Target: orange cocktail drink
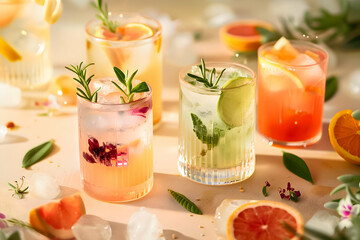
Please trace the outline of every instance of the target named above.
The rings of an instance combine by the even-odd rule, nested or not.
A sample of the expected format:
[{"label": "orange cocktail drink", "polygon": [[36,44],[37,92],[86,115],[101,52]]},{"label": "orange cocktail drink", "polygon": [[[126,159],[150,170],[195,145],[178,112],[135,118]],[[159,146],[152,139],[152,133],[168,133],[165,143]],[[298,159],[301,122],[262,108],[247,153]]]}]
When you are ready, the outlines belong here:
[{"label": "orange cocktail drink", "polygon": [[328,56],[327,52],[319,46],[308,42],[300,41],[289,41],[282,37],[278,42],[265,44],[258,49],[258,107],[257,111],[258,115],[257,120],[259,133],[271,144],[289,146],[305,146],[315,143],[321,138],[322,130],[322,121],[326,79]]},{"label": "orange cocktail drink", "polygon": [[95,63],[94,67],[89,70],[91,74],[95,74],[98,77],[114,77],[113,67],[115,66],[124,71],[134,72],[137,68],[138,71],[136,77],[141,81],[147,82],[151,87],[153,91],[153,120],[154,124],[158,123],[161,119],[162,103],[161,99],[162,93],[162,60],[161,37],[161,26],[156,20],[137,14],[115,14],[108,18],[117,26],[114,32],[109,31],[102,23],[101,20],[94,20],[88,23],[86,27],[87,40],[86,49],[88,63]]}]

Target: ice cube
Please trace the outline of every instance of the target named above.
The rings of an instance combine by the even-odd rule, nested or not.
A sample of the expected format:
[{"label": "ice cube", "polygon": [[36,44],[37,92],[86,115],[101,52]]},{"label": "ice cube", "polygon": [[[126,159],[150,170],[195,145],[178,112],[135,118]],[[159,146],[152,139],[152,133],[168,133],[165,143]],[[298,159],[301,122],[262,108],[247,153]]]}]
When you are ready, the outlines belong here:
[{"label": "ice cube", "polygon": [[105,220],[99,217],[92,215],[87,215],[88,214],[81,216],[81,217],[72,227],[72,229],[73,233],[77,240],[86,240],[90,239],[95,240],[107,240],[111,239],[112,233],[111,227],[109,223]]},{"label": "ice cube", "polygon": [[244,200],[228,199],[224,199],[217,209],[216,210],[214,218],[215,228],[216,228],[216,232],[219,238],[219,240],[223,240],[227,239],[227,222],[231,214],[240,206],[250,201],[251,200]]},{"label": "ice cube", "polygon": [[[17,231],[19,233],[19,237],[21,237],[17,239],[26,240],[47,240],[48,238],[37,232],[31,229],[25,228],[18,226],[13,226],[9,227],[1,229],[7,238],[7,239],[11,239],[7,237],[9,237]],[[16,238],[11,238],[13,239],[15,239]]]},{"label": "ice cube", "polygon": [[296,57],[296,58],[290,61],[291,64],[296,65],[304,66],[309,65],[316,64],[316,61],[312,58],[306,54],[304,53],[299,53]]},{"label": "ice cube", "polygon": [[60,187],[57,182],[55,178],[45,173],[37,172],[32,175],[31,179],[30,188],[30,192],[32,196],[43,199],[53,199],[57,197],[60,193],[61,192]]},{"label": "ice cube", "polygon": [[41,37],[36,35],[22,26],[17,26],[17,28],[7,32],[4,34],[6,38],[11,44],[21,55],[25,54],[29,54],[33,56],[42,54],[44,52],[46,43],[45,39],[41,38]]},{"label": "ice cube", "polygon": [[310,220],[306,223],[306,227],[322,232],[329,235],[329,236],[333,236],[336,227],[339,222],[339,218],[333,215],[330,215],[328,211],[322,210],[315,213]]},{"label": "ice cube", "polygon": [[21,91],[19,88],[6,84],[0,83],[0,107],[16,107],[20,105],[22,97],[21,95]]},{"label": "ice cube", "polygon": [[2,125],[0,125],[0,143],[4,141],[7,134],[7,130],[6,126]]},{"label": "ice cube", "polygon": [[128,240],[165,240],[165,239],[163,235],[163,230],[161,226],[161,225],[157,219],[156,215],[148,212],[147,211],[145,207],[141,207],[139,211],[133,214],[130,218],[129,223],[128,221],[127,232]]}]

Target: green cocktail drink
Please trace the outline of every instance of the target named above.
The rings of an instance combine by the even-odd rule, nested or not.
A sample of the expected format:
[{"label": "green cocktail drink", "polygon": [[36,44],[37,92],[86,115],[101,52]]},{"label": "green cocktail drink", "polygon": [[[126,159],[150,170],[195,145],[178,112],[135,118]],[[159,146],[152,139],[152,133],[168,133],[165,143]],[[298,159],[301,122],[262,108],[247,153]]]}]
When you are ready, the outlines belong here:
[{"label": "green cocktail drink", "polygon": [[210,63],[206,65],[195,65],[182,71],[180,75],[180,121],[179,154],[178,166],[182,175],[201,183],[213,185],[229,184],[245,180],[253,174],[255,167],[254,138],[255,130],[255,73],[250,69],[242,65],[229,63]]}]

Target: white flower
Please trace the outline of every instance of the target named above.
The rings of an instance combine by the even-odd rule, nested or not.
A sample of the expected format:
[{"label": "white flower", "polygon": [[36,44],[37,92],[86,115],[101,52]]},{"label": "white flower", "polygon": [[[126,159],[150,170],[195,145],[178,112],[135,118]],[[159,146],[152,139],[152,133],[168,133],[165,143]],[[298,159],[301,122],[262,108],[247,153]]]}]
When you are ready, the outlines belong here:
[{"label": "white flower", "polygon": [[341,231],[344,228],[348,228],[352,227],[352,223],[351,221],[353,216],[357,216],[360,212],[360,204],[357,204],[353,205],[349,196],[348,196],[345,198],[340,200],[339,205],[337,209],[338,214],[341,216],[341,222],[340,220],[339,227]]}]

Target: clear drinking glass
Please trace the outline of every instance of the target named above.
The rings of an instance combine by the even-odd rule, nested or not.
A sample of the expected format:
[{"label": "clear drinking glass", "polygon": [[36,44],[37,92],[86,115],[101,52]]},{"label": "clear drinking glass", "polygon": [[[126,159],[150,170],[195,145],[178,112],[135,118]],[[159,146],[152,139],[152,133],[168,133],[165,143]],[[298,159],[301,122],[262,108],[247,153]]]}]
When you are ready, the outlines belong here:
[{"label": "clear drinking glass", "polygon": [[[45,15],[44,11],[49,10],[44,7],[37,4],[33,1],[29,0],[19,0],[15,1],[9,0],[0,0],[0,82],[10,84],[25,89],[35,89],[44,87],[50,82],[52,74],[52,66],[49,52],[50,40],[50,24],[45,19]],[[61,5],[57,10],[58,16],[61,11]],[[57,1],[59,5],[62,2]]]},{"label": "clear drinking glass", "polygon": [[101,86],[97,103],[91,102],[78,97],[77,101],[78,109],[79,136],[80,152],[80,162],[81,176],[84,189],[90,196],[103,201],[118,202],[134,200],[142,197],[150,191],[153,185],[153,142],[152,95],[151,91],[144,93],[136,100],[132,102],[123,104],[119,103],[121,93],[110,81],[119,81],[116,79],[103,79],[94,79],[91,83],[96,89]]},{"label": "clear drinking glass", "polygon": [[152,87],[153,91],[154,116],[153,120],[154,124],[158,123],[161,119],[162,103],[161,99],[162,93],[162,60],[161,37],[161,26],[156,20],[137,14],[127,14],[111,15],[110,20],[116,22],[120,28],[126,26],[137,24],[143,24],[145,27],[141,29],[146,32],[150,28],[152,32],[148,37],[134,40],[128,39],[118,39],[115,35],[102,33],[102,22],[97,19],[90,22],[86,25],[87,42],[86,46],[87,58],[87,63],[95,63],[94,67],[89,72],[99,77],[114,77],[113,67],[115,66],[124,71],[134,72],[138,68],[137,78],[142,81],[146,81]]},{"label": "clear drinking glass", "polygon": [[308,145],[316,143],[321,138],[322,130],[322,121],[326,78],[327,72],[328,54],[324,49],[317,45],[303,41],[290,41],[291,45],[297,50],[298,54],[296,58],[287,60],[285,55],[274,56],[273,51],[274,42],[266,44],[260,47],[258,51],[258,77],[259,81],[258,86],[258,100],[257,117],[258,131],[270,144],[294,147],[304,147]]},{"label": "clear drinking glass", "polygon": [[180,119],[179,154],[178,167],[182,175],[197,182],[212,185],[229,184],[245,180],[251,176],[255,169],[254,137],[255,129],[255,73],[250,69],[240,64],[226,63],[206,63],[207,69],[215,68],[218,75],[221,70],[226,68],[221,78],[217,88],[206,88],[203,83],[198,82],[187,76],[187,72],[200,76],[199,66],[195,65],[187,68],[180,72]]}]

